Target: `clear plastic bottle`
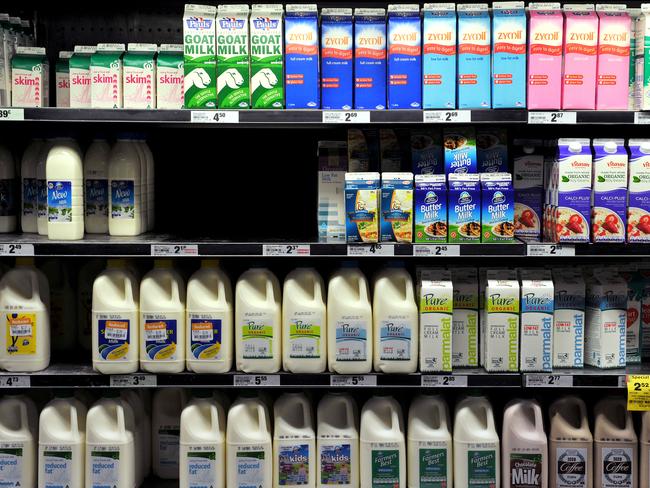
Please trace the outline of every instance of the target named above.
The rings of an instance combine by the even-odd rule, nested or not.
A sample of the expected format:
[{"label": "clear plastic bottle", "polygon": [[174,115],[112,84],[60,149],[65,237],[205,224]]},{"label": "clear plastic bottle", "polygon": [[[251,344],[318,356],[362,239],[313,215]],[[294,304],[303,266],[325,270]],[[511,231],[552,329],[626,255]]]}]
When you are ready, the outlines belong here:
[{"label": "clear plastic bottle", "polygon": [[87,149],[84,159],[85,210],[85,229],[87,233],[96,234],[108,234],[108,213],[109,209],[108,180],[108,165],[111,148],[111,146],[105,138],[101,137],[96,137]]},{"label": "clear plastic bottle", "polygon": [[109,220],[109,234],[115,236],[135,236],[144,232],[143,217],[142,194],[143,188],[142,184],[143,178],[139,147],[131,135],[121,135],[111,149],[109,160],[109,203],[110,207]]},{"label": "clear plastic bottle", "polygon": [[21,228],[23,233],[37,233],[37,195],[36,166],[39,154],[44,143],[43,139],[36,138],[31,140],[24,152],[21,161]]}]

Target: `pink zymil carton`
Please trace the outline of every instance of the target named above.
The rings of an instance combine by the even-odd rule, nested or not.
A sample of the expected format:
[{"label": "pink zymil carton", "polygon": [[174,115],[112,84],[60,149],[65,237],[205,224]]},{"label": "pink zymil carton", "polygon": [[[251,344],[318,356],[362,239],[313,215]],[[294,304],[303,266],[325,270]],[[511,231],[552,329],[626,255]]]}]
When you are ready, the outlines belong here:
[{"label": "pink zymil carton", "polygon": [[631,18],[624,4],[611,4],[607,5],[598,5],[597,12],[599,19],[599,34],[597,80],[596,93],[596,110],[626,110],[628,107],[630,70],[629,70],[631,39]]},{"label": "pink zymil carton", "polygon": [[528,59],[527,105],[529,109],[560,109],[561,105],[562,62],[563,26],[563,16],[559,3],[549,2],[547,3],[531,3],[529,7],[529,34]]},{"label": "pink zymil carton", "polygon": [[598,17],[595,12],[593,4],[564,5],[565,21],[564,46],[564,61],[562,91],[562,109],[595,109],[596,95],[597,54],[598,40]]}]

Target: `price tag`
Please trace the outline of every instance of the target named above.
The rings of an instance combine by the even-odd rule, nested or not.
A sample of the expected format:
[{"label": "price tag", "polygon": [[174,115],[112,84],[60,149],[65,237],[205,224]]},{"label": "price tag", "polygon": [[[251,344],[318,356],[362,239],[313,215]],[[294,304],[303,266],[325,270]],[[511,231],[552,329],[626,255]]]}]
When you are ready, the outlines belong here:
[{"label": "price tag", "polygon": [[210,123],[233,124],[239,124],[239,111],[235,110],[224,110],[220,111],[214,110],[191,111],[191,123]]},{"label": "price tag", "polygon": [[0,255],[7,256],[34,256],[34,244],[0,244]]},{"label": "price tag", "polygon": [[347,246],[347,256],[394,256],[394,245],[388,244],[352,244]]},{"label": "price tag", "polygon": [[156,375],[146,374],[135,374],[131,375],[110,375],[110,386],[120,388],[133,386],[140,387],[157,387],[157,379]]},{"label": "price tag", "polygon": [[650,124],[650,112],[635,112],[634,117],[634,123],[636,124],[643,125]]},{"label": "price tag", "polygon": [[322,111],[322,123],[332,123],[336,124],[341,123],[370,123],[370,111]]},{"label": "price tag", "polygon": [[526,379],[525,384],[526,387],[559,387],[564,388],[569,387],[573,387],[573,375],[557,375],[535,374],[525,374]]},{"label": "price tag", "polygon": [[263,256],[310,256],[310,245],[263,245]]},{"label": "price tag", "polygon": [[151,256],[198,256],[198,245],[162,245],[156,244],[151,246]]},{"label": "price tag", "polygon": [[575,256],[575,246],[571,245],[553,244],[527,244],[527,256]]},{"label": "price tag", "polygon": [[377,386],[377,377],[374,375],[330,375],[330,386],[337,386],[341,387],[350,386],[361,386],[372,387]]},{"label": "price tag", "polygon": [[31,385],[31,380],[30,376],[23,375],[15,376],[6,376],[2,375],[4,376],[0,376],[0,388],[29,388]]},{"label": "price tag", "polygon": [[471,122],[471,110],[451,110],[447,111],[441,110],[428,110],[423,112],[423,123],[467,123]]},{"label": "price tag", "polygon": [[0,109],[0,121],[6,120],[11,121],[24,121],[24,109],[18,109],[14,108],[12,109]]},{"label": "price tag", "polygon": [[528,112],[528,124],[577,124],[577,112]]},{"label": "price tag", "polygon": [[427,244],[422,245],[413,245],[413,256],[460,256],[460,245],[445,245]]},{"label": "price tag", "polygon": [[627,376],[625,375],[619,375],[618,380],[618,388],[626,388],[627,386]]},{"label": "price tag", "polygon": [[631,411],[646,411],[650,410],[650,375],[628,375],[627,390],[628,394],[627,409]]},{"label": "price tag", "polygon": [[468,387],[468,381],[467,376],[461,375],[462,376],[454,375],[421,375],[421,386],[426,387],[447,387],[451,388],[460,387]]},{"label": "price tag", "polygon": [[248,387],[263,386],[280,386],[280,375],[250,375],[238,374],[233,376],[233,382],[234,386]]}]

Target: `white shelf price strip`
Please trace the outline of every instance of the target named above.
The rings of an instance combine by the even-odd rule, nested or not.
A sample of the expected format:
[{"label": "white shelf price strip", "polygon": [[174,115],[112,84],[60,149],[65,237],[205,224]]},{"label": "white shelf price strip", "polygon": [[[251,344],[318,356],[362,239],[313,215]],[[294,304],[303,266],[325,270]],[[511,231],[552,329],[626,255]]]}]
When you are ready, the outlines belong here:
[{"label": "white shelf price strip", "polygon": [[236,386],[250,387],[261,386],[280,386],[280,375],[252,375],[238,374],[233,377],[233,385]]},{"label": "white shelf price strip", "polygon": [[413,256],[460,256],[460,245],[446,245],[424,244],[419,245],[413,245]]},{"label": "white shelf price strip", "polygon": [[575,246],[563,244],[527,244],[527,256],[575,256]]},{"label": "white shelf price strip", "polygon": [[7,256],[34,256],[34,244],[24,244],[14,243],[12,244],[0,244],[0,255]]},{"label": "white shelf price strip", "polygon": [[310,256],[310,245],[263,245],[263,256]]},{"label": "white shelf price strip", "polygon": [[340,123],[345,124],[370,123],[370,111],[322,111],[322,123]]},{"label": "white shelf price strip", "polygon": [[471,122],[471,110],[425,110],[423,113],[423,123],[467,123]]},{"label": "white shelf price strip", "polygon": [[24,109],[19,109],[13,108],[11,109],[0,109],[0,121],[6,120],[11,121],[24,121]]},{"label": "white shelf price strip", "polygon": [[240,120],[239,117],[239,111],[235,110],[224,110],[220,111],[214,110],[200,110],[191,112],[191,123],[204,123],[227,124],[238,124]]},{"label": "white shelf price strip", "polygon": [[574,386],[573,377],[572,375],[563,375],[541,374],[525,374],[525,387],[553,387],[570,388]]},{"label": "white shelf price strip", "polygon": [[22,375],[8,376],[2,375],[0,378],[0,388],[27,388],[31,386],[31,380],[30,376]]},{"label": "white shelf price strip", "polygon": [[394,256],[394,245],[386,244],[350,244],[347,248],[347,256]]},{"label": "white shelf price strip", "polygon": [[460,388],[468,386],[468,378],[464,375],[427,375],[425,374],[421,376],[421,386],[426,387],[439,387]]},{"label": "white shelf price strip", "polygon": [[330,386],[377,386],[377,375],[330,375]]},{"label": "white shelf price strip", "polygon": [[528,112],[528,124],[577,124],[577,112],[554,112],[550,111],[542,112]]},{"label": "white shelf price strip", "polygon": [[130,374],[125,375],[110,375],[110,387],[127,387],[131,386],[144,387],[157,387],[157,379],[156,375],[148,374]]},{"label": "white shelf price strip", "polygon": [[151,256],[198,256],[198,245],[179,245],[164,245],[156,244],[151,246]]}]

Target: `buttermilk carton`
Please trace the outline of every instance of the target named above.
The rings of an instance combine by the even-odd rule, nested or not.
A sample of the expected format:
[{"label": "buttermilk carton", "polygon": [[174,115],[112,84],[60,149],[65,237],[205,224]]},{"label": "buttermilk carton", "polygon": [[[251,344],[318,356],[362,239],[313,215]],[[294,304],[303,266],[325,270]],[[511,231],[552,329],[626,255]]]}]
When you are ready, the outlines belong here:
[{"label": "buttermilk carton", "polygon": [[627,219],[628,154],[623,139],[594,139],[593,143],[594,153],[593,165],[592,216],[592,242],[625,242]]},{"label": "buttermilk carton", "polygon": [[453,304],[452,335],[452,367],[477,367],[479,363],[479,295],[478,276],[476,268],[457,268],[451,269],[454,299]]},{"label": "buttermilk carton", "polygon": [[442,3],[438,4],[424,4],[423,36],[423,109],[452,109],[456,107],[457,30],[456,7],[455,3]]},{"label": "buttermilk carton", "polygon": [[544,167],[544,156],[542,152],[542,140],[514,140],[516,151],[514,162],[513,185],[515,196],[515,237],[531,240],[540,239],[542,216],[542,208],[544,197],[544,183],[543,179]]},{"label": "buttermilk carton", "polygon": [[91,55],[96,51],[96,46],[75,46],[73,54],[70,59],[69,64],[70,88],[70,108],[91,108],[91,87],[90,64]]},{"label": "buttermilk carton", "polygon": [[124,56],[123,61],[123,90],[124,108],[131,109],[147,109],[156,108],[156,62],[157,44],[147,44],[129,43],[127,47],[127,52]]},{"label": "buttermilk carton", "polygon": [[493,108],[522,108],[526,106],[526,51],[527,47],[526,30],[527,21],[523,1],[515,1],[513,2],[494,2],[493,6],[492,27],[492,104]]},{"label": "buttermilk carton", "polygon": [[185,5],[183,21],[184,59],[184,107],[189,108],[216,108],[217,104],[216,45],[216,32],[215,28],[216,6],[191,5]]},{"label": "buttermilk carton", "polygon": [[631,49],[631,34],[632,30],[631,19],[624,4],[610,4],[606,5],[597,5],[597,14],[599,18],[599,33],[596,94],[596,110],[624,110],[628,109],[629,93],[629,84]]},{"label": "buttermilk carton", "polygon": [[484,173],[480,175],[481,181],[481,200],[482,204],[481,213],[481,242],[485,243],[502,242],[512,242],[514,239],[514,191],[512,187],[512,175],[509,173]]},{"label": "buttermilk carton", "polygon": [[60,108],[70,107],[70,76],[69,65],[70,59],[73,54],[71,51],[60,51],[59,56],[56,62],[55,71],[56,99],[56,106]]},{"label": "buttermilk carton", "polygon": [[478,170],[479,173],[505,172],[508,171],[508,144],[507,131],[504,129],[487,129],[479,128],[476,135],[477,160]]},{"label": "buttermilk carton", "polygon": [[283,6],[279,4],[253,4],[250,20],[251,83],[250,81],[251,107],[255,109],[280,109],[284,107],[283,70]]},{"label": "buttermilk carton", "polygon": [[458,108],[466,109],[491,108],[491,32],[490,17],[487,4],[459,4],[457,8],[458,14]]},{"label": "buttermilk carton", "polygon": [[387,95],[386,90],[386,52],[387,44],[386,21],[386,11],[382,8],[357,8],[354,12],[355,31],[354,58],[354,103],[356,109],[370,109],[381,110],[386,108]]},{"label": "buttermilk carton", "polygon": [[11,106],[16,107],[49,107],[49,66],[46,54],[45,48],[35,47],[26,47],[20,46],[16,48],[16,52],[11,61],[12,75]]},{"label": "buttermilk carton", "polygon": [[321,103],[323,109],[337,109],[350,110],[353,105],[353,49],[354,45],[352,9],[326,8],[321,11]]},{"label": "buttermilk carton", "polygon": [[123,108],[123,57],[125,49],[125,44],[103,43],[97,45],[97,50],[91,56],[90,64],[91,86],[91,108]]},{"label": "buttermilk carton", "polygon": [[156,104],[158,109],[181,109],[184,105],[184,71],[183,46],[178,44],[162,44],[158,50],[156,78]]},{"label": "buttermilk carton", "polygon": [[380,240],[383,242],[412,242],[413,232],[413,173],[407,173],[383,172],[382,176],[381,201]]},{"label": "buttermilk carton", "polygon": [[350,243],[375,243],[379,242],[380,182],[380,174],[372,172],[364,173],[346,173],[345,180],[346,241]]},{"label": "buttermilk carton", "polygon": [[447,206],[447,195],[446,180],[444,175],[424,174],[426,175],[415,175],[414,214],[415,212],[415,243],[446,243],[448,239]]},{"label": "buttermilk carton", "polygon": [[481,327],[485,353],[484,366],[488,372],[510,371],[515,373],[519,368],[519,358],[520,288],[516,272],[512,270],[499,270],[491,269],[487,271],[484,303],[485,309],[485,320]]},{"label": "buttermilk carton", "polygon": [[390,109],[420,109],[422,105],[422,67],[420,7],[416,4],[407,4],[403,5],[388,5],[388,38],[387,77],[388,81],[387,96]]},{"label": "buttermilk carton", "polygon": [[420,308],[420,372],[452,372],[452,328],[453,306],[453,288],[450,271],[440,268],[426,268],[421,270],[419,287]]},{"label": "buttermilk carton", "polygon": [[426,129],[412,129],[410,139],[412,170],[414,174],[444,174],[443,155],[441,136],[440,132],[436,130]]},{"label": "buttermilk carton", "polygon": [[628,183],[627,238],[628,242],[650,242],[650,139],[629,139],[628,146],[630,153]]},{"label": "buttermilk carton", "polygon": [[550,270],[538,269],[520,269],[519,274],[521,286],[520,347],[520,371],[552,371],[554,302],[554,286]]},{"label": "buttermilk carton", "polygon": [[481,234],[481,192],[479,174],[458,174],[452,173],[448,175],[448,221],[449,243],[476,243],[480,242]]},{"label": "buttermilk carton", "polygon": [[579,5],[578,4],[564,5],[565,22],[563,78],[562,91],[562,109],[594,109],[596,98],[597,53],[598,43],[598,17],[594,11],[593,4]]},{"label": "buttermilk carton", "polygon": [[285,85],[286,107],[298,109],[305,108],[320,108],[320,77],[318,11],[316,4],[292,4],[286,6],[285,25]]},{"label": "buttermilk carton", "polygon": [[636,21],[635,38],[635,110],[650,110],[650,44],[646,44],[645,39],[650,38],[650,4],[641,4],[641,11]]},{"label": "buttermilk carton", "polygon": [[347,144],[342,141],[318,141],[318,158],[319,162],[318,179],[318,222],[319,242],[336,243],[345,243],[345,175],[348,167]]},{"label": "buttermilk carton", "polygon": [[249,47],[249,7],[245,5],[219,5],[217,12],[216,27],[217,62],[217,107],[228,109],[245,109],[250,107],[251,61]]},{"label": "buttermilk carton", "polygon": [[453,129],[444,129],[443,134],[444,157],[445,163],[445,174],[458,173],[477,173],[477,159],[476,134],[473,127],[460,127]]},{"label": "buttermilk carton", "polygon": [[580,270],[575,268],[555,268],[552,273],[554,288],[553,351],[553,368],[582,368],[584,364],[585,317],[585,295],[586,291],[584,279]]},{"label": "buttermilk carton", "polygon": [[645,278],[638,268],[637,264],[629,264],[627,265],[617,266],[619,274],[627,282],[627,302],[626,325],[626,364],[641,363],[642,345],[642,318],[644,297],[646,294],[646,283]]}]

